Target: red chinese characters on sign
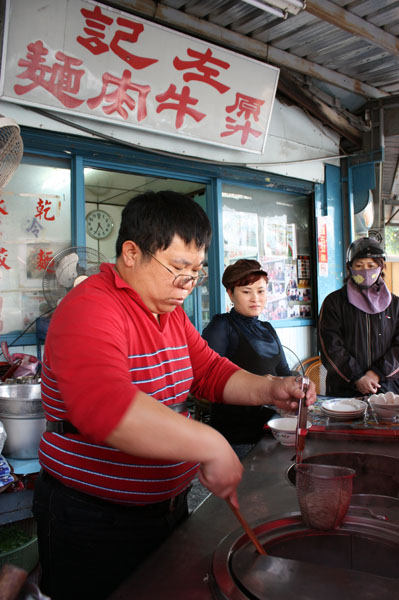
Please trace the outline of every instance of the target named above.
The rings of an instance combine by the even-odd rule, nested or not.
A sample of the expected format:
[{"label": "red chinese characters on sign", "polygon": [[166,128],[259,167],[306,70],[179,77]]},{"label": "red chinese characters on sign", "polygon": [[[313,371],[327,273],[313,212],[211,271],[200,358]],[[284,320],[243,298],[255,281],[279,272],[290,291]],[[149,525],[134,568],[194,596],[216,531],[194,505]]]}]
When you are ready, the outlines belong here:
[{"label": "red chinese characters on sign", "polygon": [[244,122],[237,122],[237,119],[229,116],[226,117],[226,131],[223,131],[220,135],[221,137],[230,136],[237,132],[241,132],[241,144],[244,145],[246,144],[250,135],[251,135],[257,138],[262,134],[262,130],[256,130],[251,127],[251,117],[256,121],[258,121],[261,107],[265,102],[263,101],[240,93],[236,93],[235,104],[226,107],[226,112],[231,113],[235,112],[239,119],[242,115],[244,118]]},{"label": "red chinese characters on sign", "polygon": [[53,258],[52,253],[52,251],[45,251],[41,248],[37,254],[36,261],[36,269],[39,270],[45,270],[52,259]]},{"label": "red chinese characters on sign", "polygon": [[323,221],[318,221],[318,257],[319,263],[328,263],[328,256],[327,233],[327,224]]},{"label": "red chinese characters on sign", "polygon": [[2,247],[0,249],[0,268],[3,268],[9,270],[12,268],[10,266],[6,264],[6,260],[8,255],[7,253],[8,253],[7,249],[6,249]]},{"label": "red chinese characters on sign", "polygon": [[36,42],[28,44],[28,50],[26,58],[18,60],[18,66],[26,67],[25,71],[16,76],[17,78],[30,80],[32,82],[24,86],[16,84],[13,89],[17,95],[22,95],[39,86],[44,88],[59,100],[62,104],[68,108],[75,108],[81,105],[85,101],[72,97],[79,92],[80,85],[80,81],[84,73],[84,70],[74,68],[81,65],[83,61],[69,57],[59,50],[55,55],[59,63],[55,63],[51,66],[44,64],[49,51],[40,40]]},{"label": "red chinese characters on sign", "polygon": [[220,75],[220,71],[205,65],[206,63],[210,63],[224,69],[230,69],[230,64],[213,56],[212,52],[209,48],[203,53],[187,48],[187,55],[191,57],[195,60],[183,60],[178,57],[174,58],[173,63],[174,67],[179,71],[191,69],[195,69],[199,71],[199,73],[188,72],[183,75],[183,81],[188,82],[194,80],[199,81],[212,86],[222,94],[228,91],[230,87],[223,84],[215,79],[213,78]]},{"label": "red chinese characters on sign", "polygon": [[[5,207],[5,203],[4,199],[0,199],[0,214],[4,215],[8,215],[8,213]],[[4,207],[2,206],[3,204],[4,206]]]},{"label": "red chinese characters on sign", "polygon": [[40,197],[37,203],[36,208],[37,213],[33,217],[41,219],[43,215],[44,220],[50,221],[54,221],[55,220],[55,216],[54,215],[50,217],[48,214],[51,208],[52,208],[51,203],[51,201],[47,200],[44,202]]},{"label": "red chinese characters on sign", "polygon": [[[129,114],[123,106],[125,103],[129,109],[133,111],[136,106],[136,101],[127,93],[129,90],[138,94],[137,105],[137,120],[141,121],[146,118],[147,114],[146,100],[151,88],[147,85],[140,85],[136,84],[131,81],[131,71],[125,70],[121,78],[116,77],[108,73],[104,73],[102,80],[103,84],[99,96],[92,98],[87,101],[88,107],[94,110],[103,100],[109,104],[101,109],[107,114],[118,112],[124,119],[128,118]],[[113,91],[107,93],[108,86],[115,88]]]},{"label": "red chinese characters on sign", "polygon": [[105,30],[113,24],[113,19],[103,14],[100,7],[96,6],[93,10],[81,9],[81,14],[85,17],[86,25],[83,30],[88,37],[78,36],[75,40],[96,56],[109,51],[109,49],[126,62],[134,69],[141,70],[159,61],[158,59],[148,58],[138,56],[125,49],[121,43],[125,42],[129,43],[136,43],[144,28],[142,24],[126,18],[120,17],[115,20],[119,26],[128,30],[118,29],[115,33],[109,45],[104,41],[106,37]]},{"label": "red chinese characters on sign", "polygon": [[[111,115],[117,120],[144,122],[147,130],[160,130],[163,122],[169,128],[222,145],[223,138],[233,146],[260,147],[260,142],[254,142],[265,133],[263,107],[266,102],[259,98],[236,91],[238,87],[250,90],[247,76],[241,72],[233,80],[234,59],[204,45],[204,49],[189,46],[195,42],[177,41],[175,54],[164,53],[164,58],[152,58],[149,54],[163,56],[161,46],[149,46],[154,40],[151,27],[128,15],[120,16],[95,3],[77,10],[66,35],[63,51],[45,45],[42,40],[28,43],[25,57],[21,57],[17,63],[21,71],[16,77],[20,80],[14,86],[14,91],[18,96],[27,95],[25,101],[30,102],[29,92],[39,88],[39,94],[32,93],[32,100],[42,104],[42,87],[69,110],[81,108],[77,113],[90,114],[91,110],[99,114]],[[37,219],[55,220],[48,215],[48,206],[37,207]],[[58,102],[48,99],[46,103],[58,106]],[[148,73],[136,73],[149,68]],[[81,53],[85,58],[85,62],[78,57]],[[150,67],[158,62],[156,69]],[[157,120],[159,114],[165,117]]]},{"label": "red chinese characters on sign", "polygon": [[[159,113],[165,110],[175,110],[176,112],[175,126],[178,130],[183,125],[185,116],[188,115],[198,122],[200,121],[207,115],[189,107],[190,104],[195,106],[198,102],[198,99],[190,97],[190,88],[187,86],[183,86],[181,94],[177,93],[175,84],[170,84],[169,88],[163,93],[156,96],[156,99],[159,103],[156,112]],[[177,102],[165,102],[170,99]]]},{"label": "red chinese characters on sign", "polygon": [[106,37],[104,32],[107,26],[109,26],[113,23],[113,19],[102,14],[101,7],[97,6],[92,10],[81,9],[81,14],[86,18],[86,26],[83,30],[88,37],[79,36],[76,38],[78,43],[82,45],[94,55],[98,55],[108,51],[110,47],[103,41]]}]

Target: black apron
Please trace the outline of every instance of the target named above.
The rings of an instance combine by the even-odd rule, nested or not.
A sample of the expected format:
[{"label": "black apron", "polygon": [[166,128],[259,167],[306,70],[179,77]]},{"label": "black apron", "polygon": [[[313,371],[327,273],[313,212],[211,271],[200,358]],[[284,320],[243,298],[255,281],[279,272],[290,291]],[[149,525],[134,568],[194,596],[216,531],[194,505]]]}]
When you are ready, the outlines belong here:
[{"label": "black apron", "polygon": [[[210,425],[216,429],[232,444],[252,444],[257,442],[263,434],[263,426],[272,416],[276,414],[274,410],[261,406],[253,406],[229,405],[217,403],[213,403],[211,409]],[[254,349],[246,337],[234,322],[232,317],[228,314],[229,322],[236,331],[239,337],[239,342],[236,350],[230,360],[239,367],[257,375],[276,374],[276,368],[281,359],[281,351],[275,356],[266,358],[259,355]],[[264,324],[277,341],[276,334]]]}]

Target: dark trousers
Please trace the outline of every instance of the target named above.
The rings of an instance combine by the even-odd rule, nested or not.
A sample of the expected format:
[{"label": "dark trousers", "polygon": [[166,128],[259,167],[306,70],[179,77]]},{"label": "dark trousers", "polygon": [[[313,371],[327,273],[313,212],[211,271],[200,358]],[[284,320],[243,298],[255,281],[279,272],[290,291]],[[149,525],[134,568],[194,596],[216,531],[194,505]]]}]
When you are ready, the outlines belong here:
[{"label": "dark trousers", "polygon": [[36,482],[33,505],[33,513],[37,523],[40,565],[43,572],[39,589],[53,600],[105,600],[146,556],[157,548],[180,522],[188,516],[187,493],[180,494],[173,503],[164,502],[145,507],[127,507],[101,500],[66,487],[42,471]]}]

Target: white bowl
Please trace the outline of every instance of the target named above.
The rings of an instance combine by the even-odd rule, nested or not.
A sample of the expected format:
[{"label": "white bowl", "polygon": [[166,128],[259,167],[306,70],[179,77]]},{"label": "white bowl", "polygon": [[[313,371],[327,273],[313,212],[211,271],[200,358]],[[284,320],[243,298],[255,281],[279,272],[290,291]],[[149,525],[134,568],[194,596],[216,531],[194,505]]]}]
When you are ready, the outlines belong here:
[{"label": "white bowl", "polygon": [[399,395],[396,395],[391,392],[387,392],[386,394],[382,394],[374,395],[370,396],[369,401],[372,408],[375,412],[379,416],[383,419],[394,419],[399,416]]},{"label": "white bowl", "polygon": [[[273,436],[284,446],[295,446],[296,438],[297,421],[297,417],[286,417],[282,418],[273,418],[267,423],[272,432]],[[312,426],[311,422],[307,421],[307,430]]]}]

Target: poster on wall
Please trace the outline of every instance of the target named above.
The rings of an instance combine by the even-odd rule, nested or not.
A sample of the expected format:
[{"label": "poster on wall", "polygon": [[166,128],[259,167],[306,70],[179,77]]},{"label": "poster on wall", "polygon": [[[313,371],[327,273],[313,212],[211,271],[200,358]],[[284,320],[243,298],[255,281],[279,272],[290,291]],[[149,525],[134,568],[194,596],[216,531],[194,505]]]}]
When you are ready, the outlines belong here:
[{"label": "poster on wall", "polygon": [[6,0],[6,18],[0,86],[0,95],[5,100],[51,110],[179,138],[183,138],[261,155],[264,149],[276,91],[279,72],[278,68],[121,11],[92,0],[52,0],[44,3],[40,0]]},{"label": "poster on wall", "polygon": [[292,260],[296,260],[297,256],[297,246],[296,225],[293,223],[287,223],[287,245],[288,257],[292,259]]},{"label": "poster on wall", "polygon": [[280,216],[266,217],[263,219],[264,233],[264,245],[266,257],[271,258],[279,257],[284,258],[288,258],[288,241],[286,215],[279,217]]},{"label": "poster on wall", "polygon": [[223,230],[224,244],[226,256],[226,266],[231,263],[240,258],[244,258],[257,259],[258,253],[258,217],[256,213],[242,212],[228,209],[223,211]]},{"label": "poster on wall", "polygon": [[310,286],[310,278],[311,274],[310,269],[310,255],[298,255],[297,260],[298,285],[298,288],[305,288]]}]

